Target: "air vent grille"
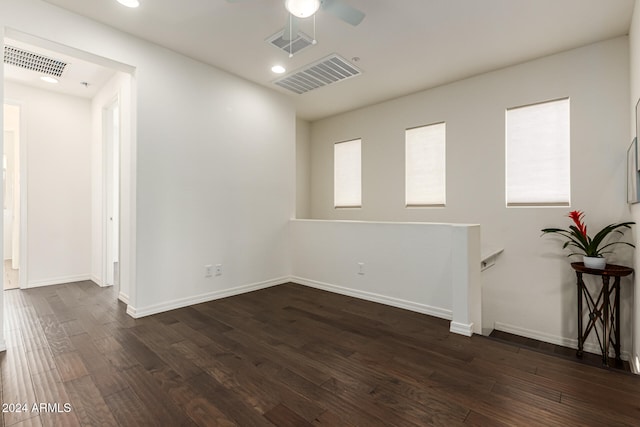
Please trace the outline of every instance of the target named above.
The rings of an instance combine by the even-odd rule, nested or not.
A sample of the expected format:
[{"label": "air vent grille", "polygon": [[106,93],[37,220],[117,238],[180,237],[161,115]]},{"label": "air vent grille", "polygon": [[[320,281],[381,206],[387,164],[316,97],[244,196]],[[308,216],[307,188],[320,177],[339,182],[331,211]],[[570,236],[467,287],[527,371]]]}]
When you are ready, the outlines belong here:
[{"label": "air vent grille", "polygon": [[67,63],[35,53],[31,52],[11,46],[5,44],[4,49],[4,62],[16,66],[41,73],[58,77],[61,77],[66,67]]},{"label": "air vent grille", "polygon": [[265,40],[275,47],[282,50],[288,54],[294,55],[308,47],[312,46],[313,42],[311,37],[306,34],[302,32],[298,32],[296,36],[291,40],[285,40],[283,37],[284,30]]},{"label": "air vent grille", "polygon": [[360,75],[361,71],[356,67],[338,55],[334,54],[295,72],[274,81],[275,84],[298,94],[302,94],[312,90]]}]

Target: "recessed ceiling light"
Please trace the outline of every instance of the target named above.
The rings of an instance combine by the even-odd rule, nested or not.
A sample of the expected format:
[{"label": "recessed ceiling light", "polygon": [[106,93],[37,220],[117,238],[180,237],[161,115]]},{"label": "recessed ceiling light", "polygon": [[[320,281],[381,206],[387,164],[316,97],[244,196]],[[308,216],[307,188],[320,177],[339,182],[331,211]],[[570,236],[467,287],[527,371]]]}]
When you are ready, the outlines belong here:
[{"label": "recessed ceiling light", "polygon": [[138,0],[117,0],[119,3],[127,7],[131,8],[135,8],[139,7],[140,3]]},{"label": "recessed ceiling light", "polygon": [[281,74],[285,72],[286,72],[286,70],[283,66],[279,65],[275,65],[271,68],[272,72],[273,72],[277,74]]},{"label": "recessed ceiling light", "polygon": [[48,76],[42,76],[39,78],[43,81],[50,83],[58,83],[58,81],[56,78]]}]

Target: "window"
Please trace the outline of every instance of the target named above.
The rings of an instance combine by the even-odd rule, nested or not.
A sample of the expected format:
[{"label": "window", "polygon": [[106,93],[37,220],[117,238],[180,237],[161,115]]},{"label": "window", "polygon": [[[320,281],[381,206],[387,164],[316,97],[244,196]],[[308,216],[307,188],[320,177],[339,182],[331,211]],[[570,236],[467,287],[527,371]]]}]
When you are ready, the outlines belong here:
[{"label": "window", "polygon": [[446,136],[446,127],[444,122],[405,130],[405,197],[407,206],[445,206],[446,156],[445,142]]},{"label": "window", "polygon": [[334,144],[334,206],[337,208],[361,207],[361,139],[353,140]]},{"label": "window", "polygon": [[569,99],[562,99],[526,106],[506,110],[506,206],[568,206],[570,202],[570,128]]}]

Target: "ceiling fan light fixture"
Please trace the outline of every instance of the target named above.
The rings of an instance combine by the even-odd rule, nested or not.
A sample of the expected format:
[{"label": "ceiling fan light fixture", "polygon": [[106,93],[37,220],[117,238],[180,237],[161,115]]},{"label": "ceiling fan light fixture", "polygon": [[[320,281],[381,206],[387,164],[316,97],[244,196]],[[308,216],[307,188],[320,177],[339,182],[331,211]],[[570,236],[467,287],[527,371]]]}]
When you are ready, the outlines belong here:
[{"label": "ceiling fan light fixture", "polygon": [[127,7],[132,8],[136,8],[140,6],[140,2],[137,0],[117,0],[118,2],[119,3]]},{"label": "ceiling fan light fixture", "polygon": [[299,18],[305,18],[309,17],[313,15],[317,12],[320,7],[320,0],[285,0],[285,8],[293,15]]}]

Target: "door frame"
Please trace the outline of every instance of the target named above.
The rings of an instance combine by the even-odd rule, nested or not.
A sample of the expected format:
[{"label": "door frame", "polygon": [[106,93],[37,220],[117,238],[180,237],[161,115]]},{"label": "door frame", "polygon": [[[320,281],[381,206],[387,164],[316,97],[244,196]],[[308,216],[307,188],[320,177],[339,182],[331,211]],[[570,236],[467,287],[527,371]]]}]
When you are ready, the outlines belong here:
[{"label": "door frame", "polygon": [[[27,241],[28,231],[27,227],[28,209],[27,203],[28,199],[27,163],[27,139],[25,121],[25,107],[23,103],[9,98],[4,98],[3,104],[15,106],[19,108],[19,128],[17,144],[14,144],[14,150],[18,149],[18,155],[19,175],[18,173],[19,189],[18,193],[19,217],[18,241],[19,251],[19,288],[24,289],[28,288],[28,283],[27,266],[28,262],[27,255]],[[2,270],[4,274],[4,264]]]},{"label": "door frame", "polygon": [[[119,262],[120,226],[120,187],[121,177],[120,171],[121,127],[122,118],[121,114],[120,95],[118,94],[102,106],[102,164],[103,170],[102,177],[102,232],[103,236],[102,253],[102,271],[101,286],[112,286],[119,283],[119,278],[115,278],[113,262]],[[118,123],[117,134],[112,133],[115,128],[112,117],[116,116],[115,109],[117,109],[117,119]]]}]

